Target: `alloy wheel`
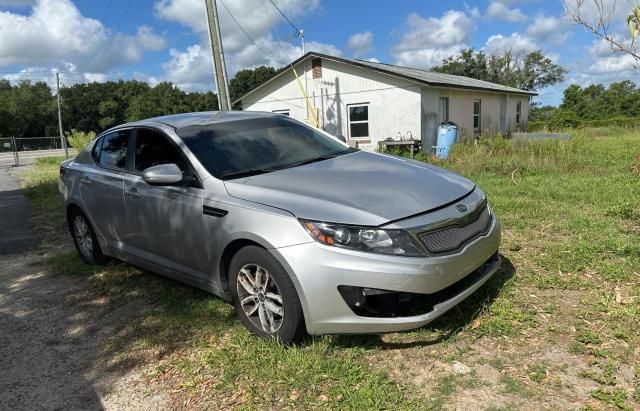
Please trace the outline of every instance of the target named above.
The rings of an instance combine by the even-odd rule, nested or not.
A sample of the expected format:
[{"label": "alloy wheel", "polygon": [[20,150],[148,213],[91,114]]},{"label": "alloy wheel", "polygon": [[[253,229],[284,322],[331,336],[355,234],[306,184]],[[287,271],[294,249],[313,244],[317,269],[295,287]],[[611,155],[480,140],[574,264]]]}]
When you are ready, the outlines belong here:
[{"label": "alloy wheel", "polygon": [[239,301],[243,311],[247,318],[259,329],[270,334],[278,331],[282,325],[284,320],[284,307],[281,294],[275,282],[266,269],[256,264],[247,264],[241,268],[237,276],[237,292]]},{"label": "alloy wheel", "polygon": [[74,220],[74,231],[76,240],[79,248],[82,253],[87,257],[91,257],[93,254],[93,241],[91,232],[87,223],[83,216],[77,215]]}]

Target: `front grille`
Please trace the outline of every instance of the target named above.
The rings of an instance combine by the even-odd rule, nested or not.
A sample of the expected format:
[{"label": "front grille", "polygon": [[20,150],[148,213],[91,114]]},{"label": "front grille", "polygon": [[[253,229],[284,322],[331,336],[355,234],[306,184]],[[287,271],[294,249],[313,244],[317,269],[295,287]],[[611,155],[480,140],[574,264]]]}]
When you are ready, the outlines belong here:
[{"label": "front grille", "polygon": [[492,218],[487,206],[483,205],[481,211],[473,221],[464,225],[453,225],[419,234],[418,236],[429,252],[433,254],[437,254],[448,253],[459,249],[477,237],[487,232],[491,224]]}]

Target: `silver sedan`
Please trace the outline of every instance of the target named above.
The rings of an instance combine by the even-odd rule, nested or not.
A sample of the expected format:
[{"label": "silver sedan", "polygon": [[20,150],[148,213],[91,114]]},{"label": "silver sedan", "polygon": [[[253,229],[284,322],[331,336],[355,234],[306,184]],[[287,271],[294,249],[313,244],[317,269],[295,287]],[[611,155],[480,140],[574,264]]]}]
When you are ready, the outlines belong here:
[{"label": "silver sedan", "polygon": [[253,334],[292,343],[307,334],[356,333],[379,333],[420,328],[450,309],[485,283],[499,269],[500,224],[483,194],[470,180],[422,162],[354,149],[334,137],[282,115],[269,113],[223,112],[186,114],[160,117],[118,126],[101,134],[77,157],[61,164],[59,185],[71,233],[80,256],[87,264],[100,264],[114,257],[213,293],[233,303],[239,319]]}]

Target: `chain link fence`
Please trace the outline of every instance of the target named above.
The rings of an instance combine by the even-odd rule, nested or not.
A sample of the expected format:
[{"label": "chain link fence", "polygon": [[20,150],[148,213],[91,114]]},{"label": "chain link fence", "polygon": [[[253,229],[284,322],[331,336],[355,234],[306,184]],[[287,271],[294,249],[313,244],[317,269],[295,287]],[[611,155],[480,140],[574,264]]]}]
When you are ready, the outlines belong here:
[{"label": "chain link fence", "polygon": [[64,156],[65,154],[60,137],[0,137],[0,166],[17,166],[31,164],[36,158],[54,156]]}]

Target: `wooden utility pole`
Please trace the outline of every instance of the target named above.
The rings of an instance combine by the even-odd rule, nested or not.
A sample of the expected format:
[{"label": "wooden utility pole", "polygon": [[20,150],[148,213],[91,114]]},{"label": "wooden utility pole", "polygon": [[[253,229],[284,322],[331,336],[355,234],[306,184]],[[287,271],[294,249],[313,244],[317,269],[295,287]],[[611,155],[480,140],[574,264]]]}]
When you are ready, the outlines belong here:
[{"label": "wooden utility pole", "polygon": [[59,72],[56,72],[56,80],[57,102],[58,117],[59,127],[59,133],[62,146],[65,151],[65,157],[68,158],[69,156],[68,149],[65,137],[64,137],[62,125],[61,106],[60,89]]},{"label": "wooden utility pole", "polygon": [[220,111],[231,111],[231,105],[228,87],[228,82],[222,43],[221,33],[219,23],[217,8],[215,0],[205,0],[209,33],[211,43],[214,66],[215,78],[217,86],[218,102]]}]

